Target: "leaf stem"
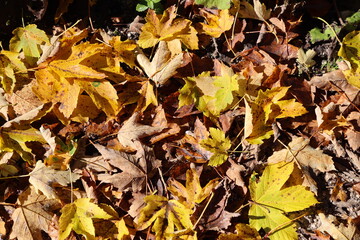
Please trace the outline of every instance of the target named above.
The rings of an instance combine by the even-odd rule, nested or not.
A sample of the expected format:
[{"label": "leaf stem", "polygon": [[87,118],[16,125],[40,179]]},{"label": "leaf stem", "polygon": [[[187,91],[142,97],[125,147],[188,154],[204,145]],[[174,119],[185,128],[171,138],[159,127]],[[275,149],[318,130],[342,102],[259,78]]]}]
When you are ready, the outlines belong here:
[{"label": "leaf stem", "polygon": [[4,177],[0,177],[0,180],[4,180],[9,179],[19,178],[30,177],[30,175],[28,174],[26,175],[22,175],[12,176]]},{"label": "leaf stem", "polygon": [[335,37],[341,46],[342,46],[342,43],[336,33],[333,27],[327,22],[322,18],[320,17],[315,17],[325,23],[330,29],[333,33],[335,36]]}]

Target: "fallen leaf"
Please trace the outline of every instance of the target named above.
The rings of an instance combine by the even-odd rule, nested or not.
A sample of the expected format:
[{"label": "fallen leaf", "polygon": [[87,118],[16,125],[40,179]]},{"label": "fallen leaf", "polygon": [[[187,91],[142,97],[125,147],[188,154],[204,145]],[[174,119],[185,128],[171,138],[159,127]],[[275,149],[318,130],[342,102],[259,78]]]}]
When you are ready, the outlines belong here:
[{"label": "fallen leaf", "polygon": [[60,234],[59,236],[59,240],[65,240],[69,235],[72,230],[79,234],[85,235],[86,239],[93,240],[95,239],[95,228],[93,222],[93,218],[100,219],[109,219],[114,217],[110,215],[96,204],[91,202],[91,199],[87,198],[81,198],[74,201],[75,202],[65,205],[61,210],[61,215],[59,221],[59,230]]},{"label": "fallen leaf", "polygon": [[33,185],[37,192],[40,190],[48,199],[54,198],[58,198],[54,188],[53,184],[59,184],[66,187],[70,183],[75,181],[81,177],[81,175],[74,173],[69,172],[71,171],[65,171],[55,170],[49,167],[46,167],[42,161],[37,161],[36,165],[32,172],[29,173],[30,179],[29,177],[29,182]]},{"label": "fallen leaf", "polygon": [[219,9],[229,9],[230,7],[230,0],[195,0],[195,3],[200,5],[204,5],[205,7],[210,8],[215,7]]},{"label": "fallen leaf", "polygon": [[225,133],[221,130],[216,128],[211,128],[209,129],[210,133],[210,138],[202,140],[200,143],[201,146],[209,151],[213,153],[213,154],[210,158],[208,165],[213,166],[218,166],[224,163],[228,158],[228,151],[231,147],[232,143],[231,143],[230,139],[229,139],[225,137]]},{"label": "fallen leaf", "polygon": [[207,198],[211,194],[213,189],[215,188],[218,183],[218,179],[213,179],[207,183],[205,187],[201,187],[198,173],[196,172],[195,165],[191,164],[189,169],[186,173],[186,186],[174,179],[170,179],[167,189],[182,203],[189,209],[194,209],[195,205],[199,204]]},{"label": "fallen leaf", "polygon": [[149,125],[144,125],[137,123],[139,115],[139,113],[134,113],[124,124],[119,131],[117,136],[119,141],[122,146],[130,151],[135,151],[140,148],[139,147],[141,144],[139,139],[148,136],[161,132],[164,128],[165,127],[153,127]]},{"label": "fallen leaf", "polygon": [[326,232],[331,235],[331,237],[337,240],[348,240],[353,239],[354,235],[356,231],[356,227],[352,223],[347,226],[341,223],[337,228],[334,223],[336,222],[336,218],[332,215],[325,216],[325,214],[321,213],[318,214],[318,215],[320,219],[321,226],[317,229],[323,232]]},{"label": "fallen leaf", "polygon": [[225,10],[220,10],[215,14],[213,14],[204,10],[200,10],[200,14],[205,17],[206,21],[206,23],[200,23],[200,33],[203,33],[215,38],[219,38],[222,34],[231,29],[231,25],[232,26],[234,21],[234,17],[229,14],[229,10],[227,9]]},{"label": "fallen leaf", "polygon": [[151,62],[149,60],[143,53],[138,54],[136,57],[139,64],[143,69],[148,77],[154,81],[157,86],[161,86],[165,84],[170,78],[176,74],[176,69],[182,65],[183,57],[183,53],[177,54],[172,56],[170,51],[166,42],[160,41],[154,56]]},{"label": "fallen leaf", "polygon": [[149,9],[145,18],[146,22],[141,29],[142,31],[139,37],[138,43],[140,47],[144,48],[148,48],[156,45],[160,41],[170,41],[175,39],[179,39],[184,45],[190,49],[198,49],[198,39],[196,35],[196,31],[191,25],[191,21],[184,19],[176,19],[176,6],[172,6],[164,11],[163,15],[156,15],[155,10]]},{"label": "fallen leaf", "polygon": [[317,201],[313,194],[304,187],[298,185],[285,188],[282,188],[285,183],[288,179],[294,168],[294,162],[279,162],[279,163],[267,166],[258,182],[256,179],[256,173],[253,173],[250,180],[250,191],[251,199],[255,202],[251,206],[249,212],[250,226],[254,227],[257,230],[263,229],[267,232],[272,231],[268,237],[272,240],[294,240],[298,238],[295,230],[294,222],[283,214],[285,212],[292,212],[302,210],[311,206],[317,203]]},{"label": "fallen leaf", "polygon": [[33,187],[31,187],[22,193],[21,193],[17,201],[18,206],[12,214],[12,218],[14,222],[10,236],[11,240],[12,239],[16,238],[20,240],[44,240],[41,231],[48,232],[48,228],[54,214],[53,212],[61,207],[59,200],[55,199],[48,199],[45,195],[41,195],[37,194]]},{"label": "fallen leaf", "polygon": [[156,235],[156,240],[160,240],[164,239],[168,240],[172,239],[175,231],[181,231],[188,230],[192,229],[193,225],[190,218],[192,211],[177,200],[169,200],[165,197],[156,195],[147,195],[144,199],[146,206],[142,208],[140,214],[136,220],[136,225],[138,230],[143,230],[147,228],[152,225],[152,230]]}]

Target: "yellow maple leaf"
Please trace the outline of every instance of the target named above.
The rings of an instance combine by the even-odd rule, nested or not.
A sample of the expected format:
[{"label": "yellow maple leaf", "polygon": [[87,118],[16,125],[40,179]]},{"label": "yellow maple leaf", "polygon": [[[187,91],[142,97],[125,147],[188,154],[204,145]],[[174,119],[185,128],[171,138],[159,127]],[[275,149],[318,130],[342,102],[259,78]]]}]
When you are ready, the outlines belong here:
[{"label": "yellow maple leaf", "polygon": [[351,68],[352,69],[344,70],[343,72],[348,82],[354,86],[358,88],[360,88],[360,63],[359,59],[360,43],[360,31],[354,31],[349,33],[344,37],[344,38],[340,49],[338,53],[338,55],[342,57],[346,60],[350,62]]},{"label": "yellow maple leaf", "polygon": [[309,191],[303,186],[297,185],[285,188],[282,188],[285,183],[288,179],[294,168],[294,162],[281,162],[279,163],[267,166],[259,180],[256,179],[256,173],[253,173],[250,180],[250,191],[251,199],[255,202],[251,206],[249,212],[250,226],[254,227],[255,229],[260,230],[261,228],[267,232],[272,231],[269,235],[270,240],[293,240],[297,239],[294,223],[282,213],[287,212],[299,211],[318,203],[313,193]]},{"label": "yellow maple leaf", "polygon": [[46,43],[44,44],[49,44],[49,39],[44,31],[38,29],[35,24],[29,24],[28,26],[16,28],[13,32],[14,36],[15,37],[11,38],[9,46],[11,51],[18,52],[23,50],[25,57],[29,64],[34,64],[39,57],[41,52],[40,45]]},{"label": "yellow maple leaf", "polygon": [[191,26],[191,21],[186,19],[176,19],[176,9],[174,5],[164,11],[163,15],[156,15],[155,10],[149,9],[145,19],[147,23],[142,27],[142,31],[139,37],[138,43],[140,47],[144,48],[148,48],[156,45],[160,41],[169,41],[177,39],[180,39],[185,46],[190,49],[198,49],[198,39],[196,35],[197,33],[194,27]]},{"label": "yellow maple leaf", "polygon": [[24,64],[19,58],[19,53],[8,51],[2,50],[0,53],[0,76],[2,88],[8,93],[12,93],[15,87],[16,78],[20,75],[28,74],[27,73],[27,69]]},{"label": "yellow maple leaf", "polygon": [[190,169],[186,173],[186,187],[182,184],[174,179],[171,179],[169,183],[168,190],[182,202],[186,207],[190,209],[194,209],[195,205],[200,203],[210,195],[212,191],[218,183],[218,179],[214,179],[208,182],[205,187],[201,187],[200,182],[199,176],[196,171],[195,167],[192,163]]},{"label": "yellow maple leaf", "polygon": [[200,23],[200,33],[204,33],[211,36],[215,38],[219,38],[222,34],[230,29],[234,21],[234,17],[229,14],[229,10],[227,9],[225,10],[219,10],[216,15],[203,10],[200,12],[205,18],[207,22],[206,24],[204,23]]},{"label": "yellow maple leaf", "polygon": [[208,165],[213,166],[218,166],[224,163],[228,158],[228,152],[227,152],[231,147],[231,143],[230,139],[226,138],[225,134],[222,130],[214,128],[210,128],[209,130],[210,132],[211,138],[203,139],[200,143],[201,146],[213,153],[208,164]]},{"label": "yellow maple leaf", "polygon": [[240,240],[238,239],[245,240],[260,240],[262,239],[258,232],[253,228],[247,224],[241,223],[239,223],[235,226],[237,234],[230,233],[230,234],[223,233],[219,236],[218,240]]},{"label": "yellow maple leaf", "polygon": [[144,199],[146,206],[142,208],[139,216],[137,220],[137,229],[142,230],[147,228],[153,223],[152,230],[156,235],[156,240],[172,239],[176,231],[183,231],[187,234],[187,230],[191,230],[193,226],[190,217],[192,213],[192,209],[188,208],[179,201],[177,200],[170,200],[165,197],[156,195],[147,195]]},{"label": "yellow maple leaf", "polygon": [[302,106],[302,104],[295,101],[295,99],[283,100],[279,100],[286,96],[289,87],[279,87],[271,89],[264,91],[260,90],[256,99],[252,101],[245,99],[246,110],[245,119],[245,127],[244,134],[247,141],[252,144],[261,144],[264,139],[270,138],[273,134],[271,124],[275,122],[275,119],[300,116],[304,114],[308,111]]},{"label": "yellow maple leaf", "polygon": [[61,210],[61,215],[59,221],[59,240],[63,240],[66,239],[72,230],[79,234],[83,235],[89,240],[95,240],[95,228],[93,222],[93,218],[100,219],[110,219],[114,217],[109,214],[97,205],[91,202],[91,199],[87,198],[81,198],[76,200],[72,203],[65,205]]}]

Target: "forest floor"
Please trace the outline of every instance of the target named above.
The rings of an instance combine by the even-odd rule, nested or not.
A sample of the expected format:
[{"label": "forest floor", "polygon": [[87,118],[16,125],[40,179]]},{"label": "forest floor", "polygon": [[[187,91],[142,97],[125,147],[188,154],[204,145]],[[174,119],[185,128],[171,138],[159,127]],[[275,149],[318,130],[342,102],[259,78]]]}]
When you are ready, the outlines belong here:
[{"label": "forest floor", "polygon": [[21,1],[1,1],[0,6],[0,78],[1,82],[0,97],[0,239],[227,239],[263,239],[280,240],[303,239],[326,240],[356,240],[360,238],[360,1],[314,0],[261,1],[257,0],[208,1],[183,0],[179,1],[83,0],[25,0]]}]

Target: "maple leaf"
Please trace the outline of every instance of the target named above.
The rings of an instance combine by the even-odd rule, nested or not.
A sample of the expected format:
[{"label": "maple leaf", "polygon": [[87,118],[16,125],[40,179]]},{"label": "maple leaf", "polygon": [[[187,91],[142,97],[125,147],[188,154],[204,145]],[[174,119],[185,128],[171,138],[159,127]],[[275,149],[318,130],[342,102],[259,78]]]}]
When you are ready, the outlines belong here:
[{"label": "maple leaf", "polygon": [[95,228],[93,223],[93,219],[110,219],[114,217],[109,214],[97,205],[91,202],[91,199],[87,198],[81,198],[74,201],[75,202],[65,205],[61,210],[61,215],[59,221],[59,240],[65,240],[72,230],[79,234],[85,235],[86,239],[93,240],[95,239]]},{"label": "maple leaf", "polygon": [[190,216],[192,214],[192,210],[188,208],[179,201],[177,200],[170,200],[165,197],[156,195],[149,195],[144,198],[146,205],[141,210],[140,214],[136,220],[137,228],[138,230],[142,230],[147,228],[153,223],[152,230],[156,235],[156,240],[167,239],[172,239],[175,231],[182,231],[192,229],[193,225],[191,221]]},{"label": "maple leaf", "polygon": [[229,14],[229,10],[228,9],[224,10],[219,10],[216,15],[203,10],[199,13],[205,17],[207,23],[206,24],[202,23],[200,23],[200,33],[204,33],[215,38],[219,38],[222,34],[230,29],[234,21],[234,17]]},{"label": "maple leaf", "polygon": [[153,127],[148,125],[144,125],[137,123],[137,121],[139,117],[139,113],[135,112],[124,124],[121,128],[118,133],[118,139],[121,145],[129,151],[136,151],[137,149],[141,149],[141,144],[139,139],[148,136],[152,135],[152,134],[161,132],[164,128],[165,127]]},{"label": "maple leaf", "polygon": [[285,96],[289,88],[290,87],[279,87],[271,89],[264,91],[260,90],[255,100],[251,102],[245,99],[246,110],[245,119],[245,132],[244,134],[247,141],[252,144],[261,144],[263,141],[263,139],[268,139],[273,135],[273,131],[271,125],[275,120],[275,119],[299,116],[304,114],[308,111],[302,106],[302,104],[295,101],[295,99],[284,100],[280,100]]},{"label": "maple leaf", "polygon": [[155,11],[151,9],[148,10],[145,20],[146,20],[146,24],[143,25],[141,34],[140,34],[138,42],[139,46],[143,48],[148,48],[156,45],[160,41],[169,41],[179,39],[187,48],[192,49],[198,49],[198,39],[196,35],[196,30],[191,25],[191,21],[186,19],[176,19],[176,6],[172,6],[164,11],[163,15],[156,15]]},{"label": "maple leaf", "polygon": [[112,46],[111,50],[117,59],[117,62],[123,62],[132,67],[136,66],[135,65],[135,56],[134,52],[137,47],[137,44],[132,40],[128,40],[122,41],[120,40],[120,36],[114,36],[109,42],[110,46]]},{"label": "maple leaf", "polygon": [[40,57],[41,50],[40,47],[41,44],[49,44],[49,39],[44,31],[38,29],[35,24],[29,24],[28,26],[16,28],[13,32],[14,36],[11,39],[9,44],[10,50],[15,52],[19,52],[23,50],[25,57],[28,63],[32,64],[36,62],[36,59]]},{"label": "maple leaf", "polygon": [[214,128],[209,128],[211,138],[205,139],[201,141],[200,145],[206,149],[213,153],[208,163],[208,165],[213,166],[218,166],[222,164],[226,161],[228,157],[228,153],[227,152],[231,147],[231,143],[230,139],[226,138],[225,134],[222,130]]},{"label": "maple leaf", "polygon": [[190,105],[195,103],[195,106],[207,116],[211,117],[215,117],[219,116],[221,112],[225,110],[233,103],[235,96],[236,92],[239,88],[238,81],[239,76],[232,71],[232,69],[222,64],[219,64],[220,70],[218,74],[220,76],[215,76],[211,77],[209,72],[204,72],[199,75],[195,77],[189,77],[185,79],[185,85],[178,91],[180,92],[179,99],[179,107],[186,105]]},{"label": "maple leaf", "polygon": [[342,57],[350,63],[351,67],[351,69],[345,70],[343,72],[345,76],[349,83],[358,88],[360,88],[360,82],[359,78],[360,74],[360,63],[359,59],[360,43],[359,45],[360,39],[360,31],[354,31],[349,33],[344,37],[344,38],[340,49],[338,53],[338,55]]},{"label": "maple leaf", "polygon": [[298,185],[285,188],[282,188],[285,183],[288,179],[294,168],[294,162],[281,162],[266,167],[258,182],[257,183],[255,173],[252,174],[250,181],[250,191],[251,199],[255,202],[251,206],[249,211],[250,225],[251,226],[258,230],[263,229],[267,232],[274,231],[268,236],[272,240],[288,240],[297,239],[297,235],[295,230],[294,223],[282,213],[287,212],[299,211],[309,207],[312,205],[317,203],[317,201],[313,194],[304,187]]},{"label": "maple leaf", "polygon": [[102,110],[109,116],[114,116],[118,113],[119,109],[117,92],[111,83],[104,79],[107,75],[100,71],[104,67],[102,63],[106,61],[106,57],[99,57],[104,46],[100,44],[83,43],[72,47],[73,41],[68,42],[62,49],[70,51],[70,55],[64,55],[62,54],[56,55],[47,62],[45,62],[40,65],[42,69],[38,70],[35,74],[37,82],[33,89],[36,95],[44,102],[60,103],[58,110],[63,114],[65,118],[70,118],[78,104],[79,95],[84,91],[90,96],[97,108]]},{"label": "maple leaf", "polygon": [[31,187],[19,195],[17,202],[17,206],[18,206],[12,214],[12,219],[14,222],[10,236],[11,239],[17,238],[18,239],[39,240],[43,239],[41,231],[48,232],[48,228],[51,222],[51,220],[54,214],[53,212],[61,207],[59,201],[55,199],[47,199],[45,195],[40,195],[36,193],[32,187]]},{"label": "maple leaf", "polygon": [[152,152],[149,150],[141,157],[135,155],[117,151],[115,150],[106,148],[100,145],[94,145],[101,154],[104,159],[108,159],[111,165],[118,168],[122,170],[122,172],[111,175],[106,173],[107,174],[98,174],[98,179],[102,181],[107,183],[111,183],[120,191],[124,191],[128,189],[130,184],[132,192],[137,192],[142,189],[148,173],[148,169],[156,168],[160,164],[155,159]]},{"label": "maple leaf", "polygon": [[218,240],[235,240],[239,239],[244,240],[260,240],[262,239],[258,232],[252,227],[247,224],[242,223],[238,223],[235,227],[237,233],[233,234],[233,233],[228,234],[224,233],[220,234]]},{"label": "maple leaf", "polygon": [[[27,69],[22,61],[18,58],[19,54],[15,52],[8,51],[2,50],[0,53],[0,75],[2,88],[4,89],[6,93],[12,93],[15,87],[16,79],[22,75],[27,74]],[[23,72],[23,74],[19,73],[17,72]]]},{"label": "maple leaf", "polygon": [[188,209],[194,209],[195,205],[200,203],[204,200],[211,194],[213,189],[215,188],[218,183],[218,179],[213,179],[207,183],[205,187],[201,187],[200,182],[199,176],[196,171],[195,165],[191,164],[191,168],[186,172],[186,187],[182,184],[174,179],[169,180],[168,189],[172,194],[178,198],[180,202],[184,204]]},{"label": "maple leaf", "polygon": [[176,69],[180,67],[182,64],[183,57],[183,53],[177,54],[172,57],[168,46],[166,42],[160,41],[154,56],[151,62],[149,60],[143,53],[138,54],[136,57],[139,64],[143,69],[148,77],[154,81],[157,86],[164,85],[167,81],[167,80],[176,74]]},{"label": "maple leaf", "polygon": [[29,173],[29,181],[34,187],[37,191],[41,191],[48,199],[57,198],[57,195],[54,189],[53,184],[59,184],[63,186],[67,186],[71,182],[75,181],[81,177],[81,175],[67,171],[62,171],[53,169],[45,166],[43,162],[37,161],[36,165],[32,172]]},{"label": "maple leaf", "polygon": [[12,120],[5,123],[0,129],[0,152],[17,152],[24,160],[28,161],[32,161],[34,157],[31,149],[25,143],[33,141],[36,142],[45,143],[45,141],[41,134],[37,129],[33,128],[30,124],[34,121],[38,120],[51,110],[51,104],[44,104],[33,110]]}]

